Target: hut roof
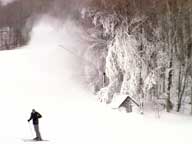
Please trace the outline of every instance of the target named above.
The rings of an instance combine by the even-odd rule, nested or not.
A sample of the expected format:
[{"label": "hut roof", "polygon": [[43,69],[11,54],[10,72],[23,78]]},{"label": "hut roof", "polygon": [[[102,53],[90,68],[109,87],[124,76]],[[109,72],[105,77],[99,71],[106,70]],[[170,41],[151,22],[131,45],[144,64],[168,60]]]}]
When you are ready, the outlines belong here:
[{"label": "hut roof", "polygon": [[115,109],[119,108],[119,106],[130,96],[126,95],[115,94],[110,105],[111,105],[111,107]]},{"label": "hut roof", "polygon": [[139,107],[139,104],[135,101],[137,100],[135,100],[131,97],[129,95],[125,95],[115,94],[110,105],[111,105],[111,108],[116,109],[120,107],[122,103],[128,99],[129,98],[135,105]]}]

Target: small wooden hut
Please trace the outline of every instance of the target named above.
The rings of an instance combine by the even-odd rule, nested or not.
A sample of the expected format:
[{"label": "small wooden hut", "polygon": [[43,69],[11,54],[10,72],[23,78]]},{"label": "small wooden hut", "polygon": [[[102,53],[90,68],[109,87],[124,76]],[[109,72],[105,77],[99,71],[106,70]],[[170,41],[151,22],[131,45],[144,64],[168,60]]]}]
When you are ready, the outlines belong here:
[{"label": "small wooden hut", "polygon": [[135,101],[137,100],[135,100],[131,97],[127,95],[122,95],[116,94],[113,99],[111,103],[111,107],[114,109],[118,109],[122,107],[126,109],[126,112],[132,112],[132,104],[134,104],[139,107],[141,106]]}]

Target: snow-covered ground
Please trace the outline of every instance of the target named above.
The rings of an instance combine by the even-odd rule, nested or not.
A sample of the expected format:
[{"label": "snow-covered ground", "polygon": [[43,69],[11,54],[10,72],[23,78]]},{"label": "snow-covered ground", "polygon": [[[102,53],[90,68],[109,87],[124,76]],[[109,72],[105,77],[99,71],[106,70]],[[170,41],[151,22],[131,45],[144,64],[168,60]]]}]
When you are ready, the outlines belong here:
[{"label": "snow-covered ground", "polygon": [[191,116],[181,116],[174,114],[161,113],[161,118],[159,119],[155,113],[142,115],[136,113],[128,114],[111,109],[104,105],[97,103],[92,94],[88,92],[79,84],[75,80],[75,78],[78,74],[78,70],[76,64],[76,60],[72,58],[70,53],[58,46],[58,39],[56,38],[58,35],[50,25],[39,24],[33,32],[31,41],[28,46],[18,49],[10,51],[0,51],[0,88],[0,110],[1,116],[0,121],[1,125],[0,130],[0,143],[5,144],[20,144],[24,143],[21,139],[29,139],[34,137],[32,124],[27,122],[32,108],[34,108],[44,116],[40,121],[40,128],[43,138],[50,141],[38,142],[34,143],[64,144],[191,144],[192,120]]}]

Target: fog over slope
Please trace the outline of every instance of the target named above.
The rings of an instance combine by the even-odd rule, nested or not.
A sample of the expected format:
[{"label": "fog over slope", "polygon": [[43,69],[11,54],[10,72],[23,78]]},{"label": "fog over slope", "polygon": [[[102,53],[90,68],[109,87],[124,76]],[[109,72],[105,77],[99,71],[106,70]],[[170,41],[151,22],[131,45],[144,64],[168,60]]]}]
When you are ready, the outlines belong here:
[{"label": "fog over slope", "polygon": [[[122,85],[122,94],[127,91],[133,93],[143,90],[138,88],[135,74],[139,74],[139,55],[137,47],[138,42],[133,35],[129,35],[126,30],[128,29],[126,23],[119,23],[119,27],[115,27],[114,22],[119,22],[117,15],[109,13],[105,11],[95,11],[84,9],[85,18],[91,19],[91,23],[83,27],[77,24],[74,17],[66,16],[63,12],[64,18],[56,12],[49,14],[39,15],[33,26],[30,36],[30,40],[27,46],[22,47],[9,51],[0,51],[0,64],[1,68],[0,73],[0,99],[0,112],[2,116],[1,120],[0,143],[9,144],[23,144],[22,138],[30,138],[34,137],[33,129],[32,125],[27,122],[32,108],[34,108],[44,116],[40,121],[40,128],[43,138],[51,141],[43,143],[64,144],[62,143],[72,144],[82,143],[87,144],[125,144],[130,143],[139,144],[143,143],[150,144],[171,144],[169,143],[178,144],[191,144],[191,130],[192,128],[191,117],[172,113],[165,113],[164,109],[159,111],[156,106],[151,113],[145,113],[142,115],[135,113],[130,114],[113,110],[106,106],[98,103],[87,85],[84,85],[84,80],[92,86],[98,85],[105,88],[101,90],[101,99],[106,99],[112,94],[120,92],[119,90]],[[159,69],[154,63],[149,63],[150,67],[144,67],[153,69],[149,73],[145,78],[145,90],[150,97],[154,89],[156,75]],[[110,80],[106,85],[102,85],[102,72],[106,70],[105,63],[100,63],[107,55],[107,70]],[[153,45],[148,45],[145,50],[149,50],[146,55],[150,62],[155,62],[156,55]],[[157,53],[157,56],[162,55],[161,59],[166,58],[166,53]],[[171,69],[165,65],[167,61],[160,64],[169,70]],[[136,23],[144,20],[142,19],[135,19]],[[108,95],[102,95],[108,91]],[[123,75],[123,86],[121,79]],[[135,68],[138,72],[134,73]],[[115,39],[112,38],[115,33]],[[95,27],[90,27],[95,24]]]},{"label": "fog over slope", "polygon": [[[5,128],[8,126],[3,124],[2,128],[4,131],[0,136],[16,136],[16,135],[25,137],[30,135],[26,123],[32,108],[39,110],[44,116],[46,121],[48,115],[60,113],[62,118],[66,109],[74,111],[80,104],[81,108],[85,107],[83,102],[88,92],[87,92],[82,84],[78,82],[79,77],[79,58],[73,55],[68,49],[72,49],[77,46],[82,46],[81,41],[72,33],[77,33],[77,29],[72,28],[73,23],[67,22],[63,25],[55,19],[48,16],[44,16],[41,21],[37,22],[31,33],[31,39],[27,46],[10,51],[1,51],[0,56],[0,61],[1,69],[0,76],[1,84],[0,82],[1,89],[0,94],[1,98],[0,107],[0,111],[5,117],[1,122],[8,124],[10,128]],[[18,129],[22,129],[18,132],[17,134]]]}]

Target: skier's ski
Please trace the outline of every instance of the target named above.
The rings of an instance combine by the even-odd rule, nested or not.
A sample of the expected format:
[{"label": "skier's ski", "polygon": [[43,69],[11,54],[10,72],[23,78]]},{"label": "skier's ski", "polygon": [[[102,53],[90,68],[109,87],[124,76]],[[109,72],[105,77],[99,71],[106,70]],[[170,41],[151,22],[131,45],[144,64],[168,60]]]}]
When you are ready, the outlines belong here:
[{"label": "skier's ski", "polygon": [[49,140],[40,140],[28,139],[23,139],[24,142],[42,142],[43,141],[43,142],[47,141],[48,143]]}]

